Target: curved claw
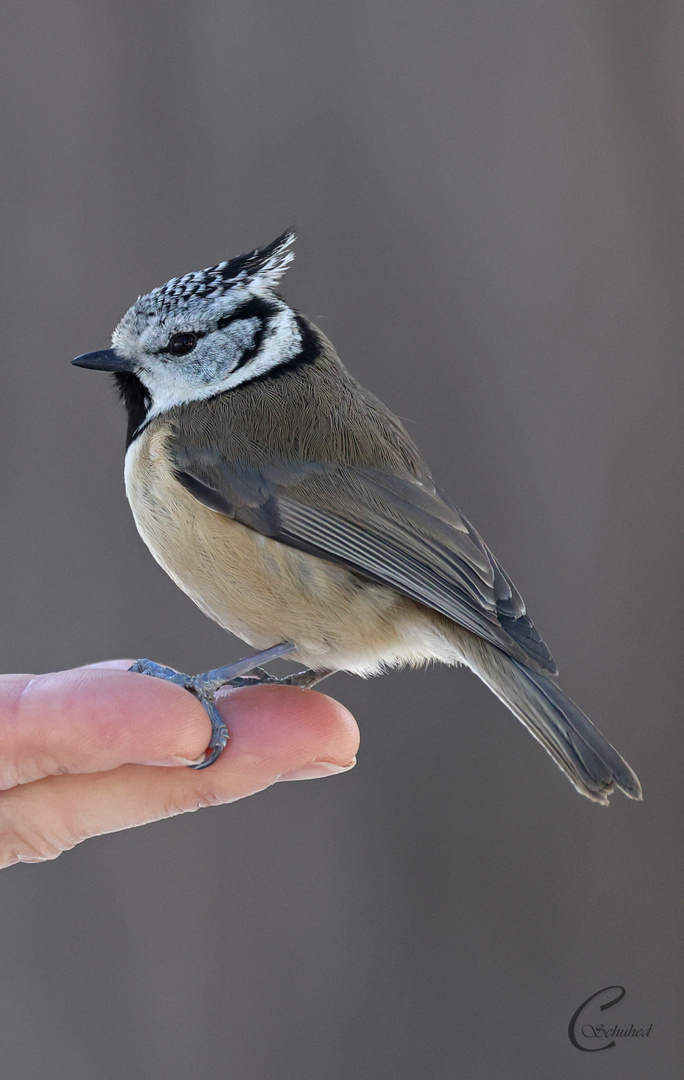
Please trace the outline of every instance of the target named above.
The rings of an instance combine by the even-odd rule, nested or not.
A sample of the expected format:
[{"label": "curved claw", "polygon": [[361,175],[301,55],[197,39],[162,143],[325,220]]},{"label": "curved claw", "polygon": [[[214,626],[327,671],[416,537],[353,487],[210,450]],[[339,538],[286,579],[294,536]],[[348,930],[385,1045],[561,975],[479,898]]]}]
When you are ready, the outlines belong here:
[{"label": "curved claw", "polygon": [[172,669],[157,663],[148,659],[140,658],[127,670],[131,672],[142,674],[161,679],[165,681],[170,681],[184,686],[189,677]]},{"label": "curved claw", "polygon": [[188,767],[195,769],[205,769],[216,761],[228,742],[229,732],[216,706],[213,691],[202,685],[202,676],[192,677],[146,659],[139,659],[128,669],[132,672],[147,675],[180,685],[199,700],[209,715],[212,730],[210,742],[205,752],[204,760]]},{"label": "curved claw", "polygon": [[212,725],[212,732],[210,741],[206,751],[206,756],[203,761],[187,767],[197,770],[201,770],[208,767],[216,761],[224,749],[229,739],[229,733],[212,697],[192,690],[206,709]]},{"label": "curved claw", "polygon": [[212,730],[211,738],[203,761],[188,767],[199,770],[206,768],[216,761],[224,749],[229,739],[229,732],[215,704],[215,693],[223,686],[241,686],[282,681],[272,677],[259,665],[294,651],[296,646],[289,642],[283,642],[251,657],[245,658],[235,663],[194,676],[178,672],[146,659],[139,659],[131,667],[129,671],[161,679],[179,685],[191,693],[202,703],[210,718]]}]

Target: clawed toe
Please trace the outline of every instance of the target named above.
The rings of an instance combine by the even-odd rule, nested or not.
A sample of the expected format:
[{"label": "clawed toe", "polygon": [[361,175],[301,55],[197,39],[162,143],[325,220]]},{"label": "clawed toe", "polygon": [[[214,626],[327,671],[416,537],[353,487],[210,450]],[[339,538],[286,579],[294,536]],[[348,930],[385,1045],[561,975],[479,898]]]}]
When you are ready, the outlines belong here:
[{"label": "clawed toe", "polygon": [[200,692],[194,691],[207,712],[211,722],[212,730],[210,742],[205,752],[205,759],[198,763],[188,766],[196,771],[206,768],[215,762],[221,754],[229,739],[229,732],[216,706],[213,694],[204,695]]},{"label": "clawed toe", "polygon": [[279,684],[282,680],[270,675],[261,669],[254,669],[256,671],[234,677],[221,685],[233,688],[252,687],[262,685]]},{"label": "clawed toe", "polygon": [[191,676],[174,670],[147,659],[139,659],[131,666],[130,671],[174,683],[191,693],[201,702],[209,717],[211,724],[211,736],[204,760],[188,767],[198,770],[208,767],[218,758],[228,742],[229,734],[225,724],[215,704],[215,695],[212,689],[203,685],[203,675]]},{"label": "clawed toe", "polygon": [[217,760],[228,742],[229,732],[216,706],[215,694],[224,685],[237,687],[282,682],[268,674],[260,665],[294,650],[295,646],[290,643],[282,643],[256,655],[226,666],[193,676],[178,672],[148,659],[139,659],[131,666],[130,671],[171,682],[184,688],[200,701],[209,715],[212,732],[204,761],[188,767],[198,770],[206,768]]},{"label": "clawed toe", "polygon": [[159,664],[148,659],[138,659],[128,670],[135,673],[143,674],[162,679],[166,681],[178,682],[182,685],[186,684],[180,680],[189,680],[189,676],[179,673],[168,667]]},{"label": "clawed toe", "polygon": [[278,680],[281,685],[287,685],[307,689],[311,688],[333,673],[332,669],[307,669]]}]

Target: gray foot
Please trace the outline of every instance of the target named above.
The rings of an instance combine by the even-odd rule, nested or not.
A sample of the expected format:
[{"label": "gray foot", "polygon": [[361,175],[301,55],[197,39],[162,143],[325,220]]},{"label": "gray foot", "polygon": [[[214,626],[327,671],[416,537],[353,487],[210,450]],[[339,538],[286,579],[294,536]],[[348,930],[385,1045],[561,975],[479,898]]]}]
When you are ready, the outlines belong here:
[{"label": "gray foot", "polygon": [[244,676],[236,678],[231,681],[231,686],[276,685],[287,685],[307,689],[311,688],[335,672],[331,669],[307,669],[286,677],[278,678],[272,676],[262,668],[256,668]]},{"label": "gray foot", "polygon": [[279,680],[282,685],[288,685],[308,689],[313,687],[326,678],[334,673],[333,669],[320,669],[316,670],[308,669]]},{"label": "gray foot", "polygon": [[[188,767],[198,770],[206,768],[217,760],[229,740],[229,733],[216,706],[215,697],[217,691],[224,685],[238,686],[281,681],[273,678],[258,666],[295,650],[295,646],[290,643],[284,643],[230,665],[193,676],[178,672],[146,659],[138,659],[129,670],[174,683],[189,691],[203,704],[211,720],[212,733],[204,761]],[[306,672],[301,674],[317,674]]]}]

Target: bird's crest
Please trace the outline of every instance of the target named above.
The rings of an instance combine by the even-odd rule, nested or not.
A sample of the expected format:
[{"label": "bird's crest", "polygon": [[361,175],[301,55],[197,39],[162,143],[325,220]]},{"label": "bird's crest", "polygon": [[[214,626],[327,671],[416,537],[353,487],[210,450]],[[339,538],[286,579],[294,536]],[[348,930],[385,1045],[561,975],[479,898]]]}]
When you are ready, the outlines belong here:
[{"label": "bird's crest", "polygon": [[294,252],[290,248],[296,237],[293,230],[282,234],[267,246],[239,256],[211,267],[175,278],[138,299],[134,308],[138,315],[162,314],[180,305],[198,300],[215,300],[237,286],[248,285],[254,293],[274,291],[294,257]]}]

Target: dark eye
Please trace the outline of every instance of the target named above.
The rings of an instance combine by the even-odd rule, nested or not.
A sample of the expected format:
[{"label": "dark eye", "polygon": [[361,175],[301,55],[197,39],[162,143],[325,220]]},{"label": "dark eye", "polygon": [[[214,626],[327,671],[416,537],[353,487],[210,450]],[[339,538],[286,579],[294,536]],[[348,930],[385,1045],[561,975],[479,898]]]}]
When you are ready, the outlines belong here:
[{"label": "dark eye", "polygon": [[195,348],[198,338],[196,334],[191,332],[177,333],[171,337],[168,348],[168,351],[174,355],[181,356],[189,353]]}]

